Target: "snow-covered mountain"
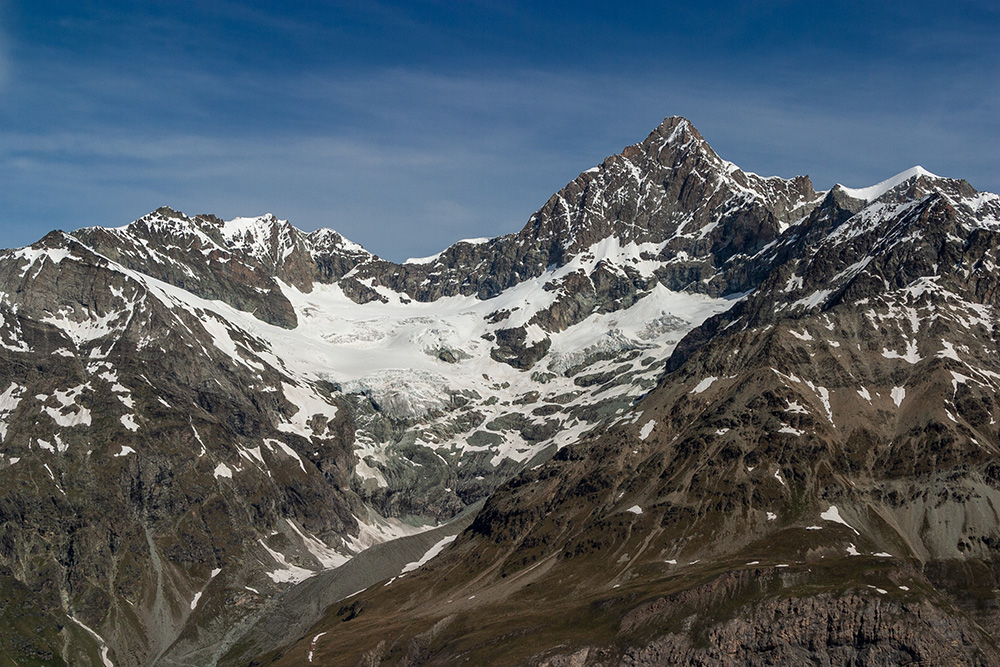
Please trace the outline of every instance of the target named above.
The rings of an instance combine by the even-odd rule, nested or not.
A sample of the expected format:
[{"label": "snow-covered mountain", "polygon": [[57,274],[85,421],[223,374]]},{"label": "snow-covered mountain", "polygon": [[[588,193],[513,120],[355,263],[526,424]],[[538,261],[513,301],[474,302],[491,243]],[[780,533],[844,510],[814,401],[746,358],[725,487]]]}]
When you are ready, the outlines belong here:
[{"label": "snow-covered mountain", "polygon": [[629,410],[496,490],[467,530],[421,570],[335,605],[297,640],[261,657],[284,665],[307,659],[315,664],[444,664],[456,661],[543,665],[782,664],[998,664],[1000,619],[997,613],[1000,477],[997,470],[1000,373],[996,345],[1000,197],[916,167],[868,189],[832,188],[802,217],[742,261],[749,275],[761,275],[752,292],[692,330],[675,349],[657,386]]},{"label": "snow-covered mountain", "polygon": [[[307,595],[330,602],[402,571],[432,545],[442,548],[485,500],[526,469],[545,476],[547,458],[633,427],[662,440],[651,420],[638,425],[645,406],[686,383],[692,364],[708,364],[685,395],[712,396],[741,372],[697,359],[714,341],[870,299],[882,358],[915,363],[928,358],[920,340],[886,324],[910,312],[906,294],[976,294],[955,316],[978,322],[991,318],[990,254],[962,274],[949,254],[932,257],[926,239],[982,245],[1000,224],[1000,198],[915,168],[870,188],[815,192],[808,178],[761,178],[719,158],[687,120],[670,117],[644,140],[582,173],[552,198],[514,235],[459,242],[432,257],[391,264],[329,229],[306,233],[271,215],[228,221],[161,208],[123,227],[54,232],[31,247],[0,252],[0,589],[35,621],[31,633],[11,610],[0,611],[0,637],[19,637],[27,654],[75,664],[214,664],[238,654],[247,660],[298,636],[325,608],[298,602]],[[817,377],[796,404],[835,414],[839,398]],[[874,399],[866,383],[857,400],[903,402],[905,382]],[[490,533],[497,501],[490,500],[473,527]],[[794,417],[781,427],[806,433],[805,417]],[[796,340],[815,340],[818,333],[798,326]]]}]

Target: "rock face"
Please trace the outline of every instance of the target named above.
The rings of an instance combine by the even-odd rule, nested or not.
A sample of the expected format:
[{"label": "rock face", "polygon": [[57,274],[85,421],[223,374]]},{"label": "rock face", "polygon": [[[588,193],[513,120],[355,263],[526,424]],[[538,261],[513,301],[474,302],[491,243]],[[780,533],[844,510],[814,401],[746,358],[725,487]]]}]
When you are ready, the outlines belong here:
[{"label": "rock face", "polygon": [[347,489],[354,464],[352,419],[340,399],[280,368],[253,361],[261,343],[215,318],[180,306],[169,290],[148,283],[68,236],[54,233],[31,248],[9,252],[0,260],[0,282],[7,290],[0,313],[3,454],[0,458],[0,564],[14,586],[28,586],[35,602],[54,615],[65,636],[43,650],[71,664],[82,664],[93,635],[84,626],[100,630],[101,646],[113,648],[117,664],[150,664],[207,605],[225,620],[223,583],[244,582],[264,596],[279,589],[283,579],[309,570],[283,562],[286,553],[299,566],[316,567],[319,553],[349,552],[342,540],[358,534],[359,499]]},{"label": "rock face", "polygon": [[[806,661],[995,663],[998,522],[996,296],[1000,198],[916,168],[869,189],[815,192],[808,178],[761,178],[720,159],[686,119],[669,118],[643,141],[581,174],[546,203],[519,232],[491,240],[459,242],[434,257],[393,265],[328,229],[305,233],[271,215],[230,220],[160,209],[124,227],[55,232],[31,247],[0,252],[0,583],[7,605],[0,612],[0,654],[18,662],[133,665],[232,664],[420,664],[458,661],[543,664],[790,663]],[[421,532],[473,511],[486,502],[458,540],[389,542],[352,563],[350,583],[335,569],[374,544]],[[392,571],[405,575],[340,602]],[[416,543],[441,556],[413,559]],[[280,609],[267,633],[253,631]]]},{"label": "rock face", "polygon": [[[640,648],[629,649],[615,656],[616,663],[635,667],[667,664],[742,665],[804,664],[814,663],[888,665],[911,664],[993,664],[998,654],[979,650],[979,641],[964,624],[929,604],[920,602],[888,602],[855,594],[836,596],[822,594],[806,598],[771,599],[745,610],[747,617],[730,619],[700,633],[687,631],[664,635]],[[746,577],[764,575],[764,584],[774,580],[762,573],[747,571]],[[673,601],[661,598],[655,604],[669,605]],[[606,660],[610,655],[592,657]],[[546,661],[554,665],[555,657]]]}]

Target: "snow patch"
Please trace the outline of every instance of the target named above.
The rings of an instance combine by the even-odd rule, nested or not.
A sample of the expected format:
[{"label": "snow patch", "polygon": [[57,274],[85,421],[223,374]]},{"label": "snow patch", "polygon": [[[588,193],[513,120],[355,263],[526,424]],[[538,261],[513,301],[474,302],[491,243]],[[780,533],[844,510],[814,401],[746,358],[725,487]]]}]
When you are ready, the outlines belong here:
[{"label": "snow patch", "polygon": [[692,394],[698,394],[702,393],[708,389],[718,378],[714,376],[709,376],[700,381],[690,392]]},{"label": "snow patch", "polygon": [[922,359],[918,353],[917,342],[915,339],[908,342],[906,351],[903,354],[883,348],[882,352],[882,356],[889,359],[901,359],[911,364],[916,364]]},{"label": "snow patch", "polygon": [[308,423],[317,415],[324,417],[328,420],[332,420],[337,414],[336,406],[331,405],[310,387],[281,382],[281,386],[285,397],[297,409],[289,421],[276,425],[279,431],[301,435],[308,438],[316,434]]},{"label": "snow patch", "polygon": [[792,303],[790,308],[802,308],[809,310],[814,308],[824,303],[829,296],[833,293],[833,290],[818,290],[809,295]]},{"label": "snow patch", "polygon": [[906,392],[905,388],[897,386],[893,387],[890,393],[891,398],[897,407],[898,409],[905,398]]},{"label": "snow patch", "polygon": [[26,388],[13,381],[10,386],[0,395],[0,442],[5,438],[8,426],[6,420],[16,409],[21,401]]},{"label": "snow patch", "polygon": [[[90,410],[78,404],[78,400],[84,390],[89,388],[89,383],[63,391],[54,391],[53,396],[61,406],[57,408],[43,406],[42,410],[61,427],[90,426],[92,422]],[[40,395],[38,399],[44,401],[48,398]]]},{"label": "snow patch", "polygon": [[296,461],[304,473],[307,472],[303,462],[301,458],[297,452],[282,441],[274,439],[265,439],[264,443],[273,449],[277,448]]},{"label": "snow patch", "polygon": [[952,343],[948,341],[942,340],[943,349],[936,353],[936,358],[945,358],[952,359],[956,361],[961,361]]},{"label": "snow patch", "polygon": [[401,570],[400,574],[404,574],[418,569],[435,557],[440,554],[447,545],[456,540],[457,535],[452,535],[444,538],[430,547],[419,560],[406,564]]},{"label": "snow patch", "polygon": [[224,353],[235,362],[244,366],[260,371],[265,370],[263,365],[251,359],[244,358],[237,344],[233,339],[228,326],[221,318],[213,314],[208,316],[200,318],[200,323],[209,334],[215,347]]},{"label": "snow patch", "polygon": [[69,614],[68,617],[83,629],[97,641],[100,649],[100,656],[104,667],[115,667],[109,656],[109,648],[103,638],[96,632],[81,621],[71,614]]},{"label": "snow patch", "polygon": [[321,632],[314,636],[310,644],[310,648],[307,655],[307,660],[309,663],[313,663],[314,652],[317,644],[318,640],[327,633],[325,632]]},{"label": "snow patch", "polygon": [[278,552],[273,550],[267,546],[263,539],[259,539],[258,543],[264,548],[279,567],[277,569],[264,573],[275,583],[298,583],[313,576],[315,572],[295,565],[287,562],[285,556]]},{"label": "snow patch", "polygon": [[789,401],[787,407],[784,411],[788,412],[800,414],[808,414],[808,410],[807,410],[801,405],[795,401]]},{"label": "snow patch", "polygon": [[807,386],[815,392],[823,404],[829,421],[835,428],[834,418],[830,401],[830,394],[828,389],[822,386],[815,385],[810,381],[806,381]]},{"label": "snow patch", "polygon": [[861,535],[856,529],[845,521],[841,516],[838,509],[835,505],[831,505],[828,509],[820,514],[820,518],[827,521],[839,523],[849,528],[858,535]]}]

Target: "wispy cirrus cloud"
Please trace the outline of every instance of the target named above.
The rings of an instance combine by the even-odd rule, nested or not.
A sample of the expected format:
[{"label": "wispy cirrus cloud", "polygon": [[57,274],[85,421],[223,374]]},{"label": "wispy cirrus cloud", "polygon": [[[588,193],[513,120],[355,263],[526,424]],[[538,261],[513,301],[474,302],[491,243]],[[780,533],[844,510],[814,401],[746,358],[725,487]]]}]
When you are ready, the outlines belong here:
[{"label": "wispy cirrus cloud", "polygon": [[[854,82],[849,100],[826,99],[813,93],[731,81],[707,82],[696,75],[661,77],[653,87],[642,77],[589,72],[522,70],[475,76],[391,68],[340,78],[311,72],[279,81],[228,82],[243,89],[218,93],[236,100],[260,100],[266,89],[269,108],[247,128],[221,129],[226,117],[202,122],[212,105],[198,109],[197,93],[188,99],[164,93],[169,103],[185,106],[161,128],[151,129],[125,115],[106,122],[90,117],[76,132],[0,132],[0,176],[23,193],[37,188],[36,207],[44,208],[44,200],[65,202],[51,213],[50,228],[122,223],[165,203],[190,212],[210,212],[229,217],[271,211],[307,229],[328,225],[392,259],[431,254],[461,237],[488,236],[515,231],[548,196],[585,169],[643,137],[667,114],[688,115],[721,155],[752,171],[787,176],[809,172],[818,188],[840,181],[857,186],[881,180],[918,162],[941,173],[969,178],[977,187],[992,188],[963,172],[979,162],[987,175],[991,158],[969,127],[988,122],[990,106],[944,117],[931,105],[900,110],[898,103],[876,103],[885,92],[878,79]],[[940,81],[950,95],[969,96],[968,84]],[[80,82],[85,98],[103,85],[119,86],[123,83]],[[224,84],[204,76],[191,91]],[[817,90],[844,84],[835,78],[813,83]]]},{"label": "wispy cirrus cloud", "polygon": [[17,64],[0,99],[0,246],[31,242],[51,228],[125,222],[161,205],[228,216],[271,211],[307,229],[329,225],[389,258],[431,254],[458,238],[511,232],[576,174],[643,137],[667,115],[688,116],[722,156],[754,172],[787,176],[808,172],[818,187],[871,184],[917,163],[943,174],[964,177],[979,188],[1000,190],[996,159],[998,98],[996,51],[996,14],[951,13],[936,22],[934,40],[928,39],[927,16],[940,10],[928,2],[899,8],[846,2],[824,9],[824,22],[805,21],[818,10],[805,3],[762,3],[716,8],[689,6],[651,13],[638,2],[608,8],[584,1],[568,16],[549,7],[480,1],[457,10],[447,3],[338,5],[327,13],[226,1],[182,9],[178,3],[152,2],[147,10],[109,0],[97,15],[83,10],[40,15],[32,32],[21,29]]}]

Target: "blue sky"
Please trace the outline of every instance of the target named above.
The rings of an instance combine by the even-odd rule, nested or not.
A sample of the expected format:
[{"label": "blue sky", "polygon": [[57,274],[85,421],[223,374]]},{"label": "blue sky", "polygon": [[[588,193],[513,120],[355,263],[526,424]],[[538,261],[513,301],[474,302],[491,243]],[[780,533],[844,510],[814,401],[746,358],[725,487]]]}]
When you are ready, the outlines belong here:
[{"label": "blue sky", "polygon": [[817,187],[870,185],[918,163],[938,174],[965,179],[981,190],[1000,191],[1000,11],[995,2],[621,2],[418,1],[408,2],[263,2],[197,1],[0,0],[0,248],[32,243],[51,229],[124,224],[163,204],[191,213],[214,213],[225,218],[271,212],[306,230],[329,226],[390,260],[430,254],[461,238],[515,232],[546,199],[580,172],[643,138],[667,115],[686,115],[722,157],[763,175],[809,174]]}]

